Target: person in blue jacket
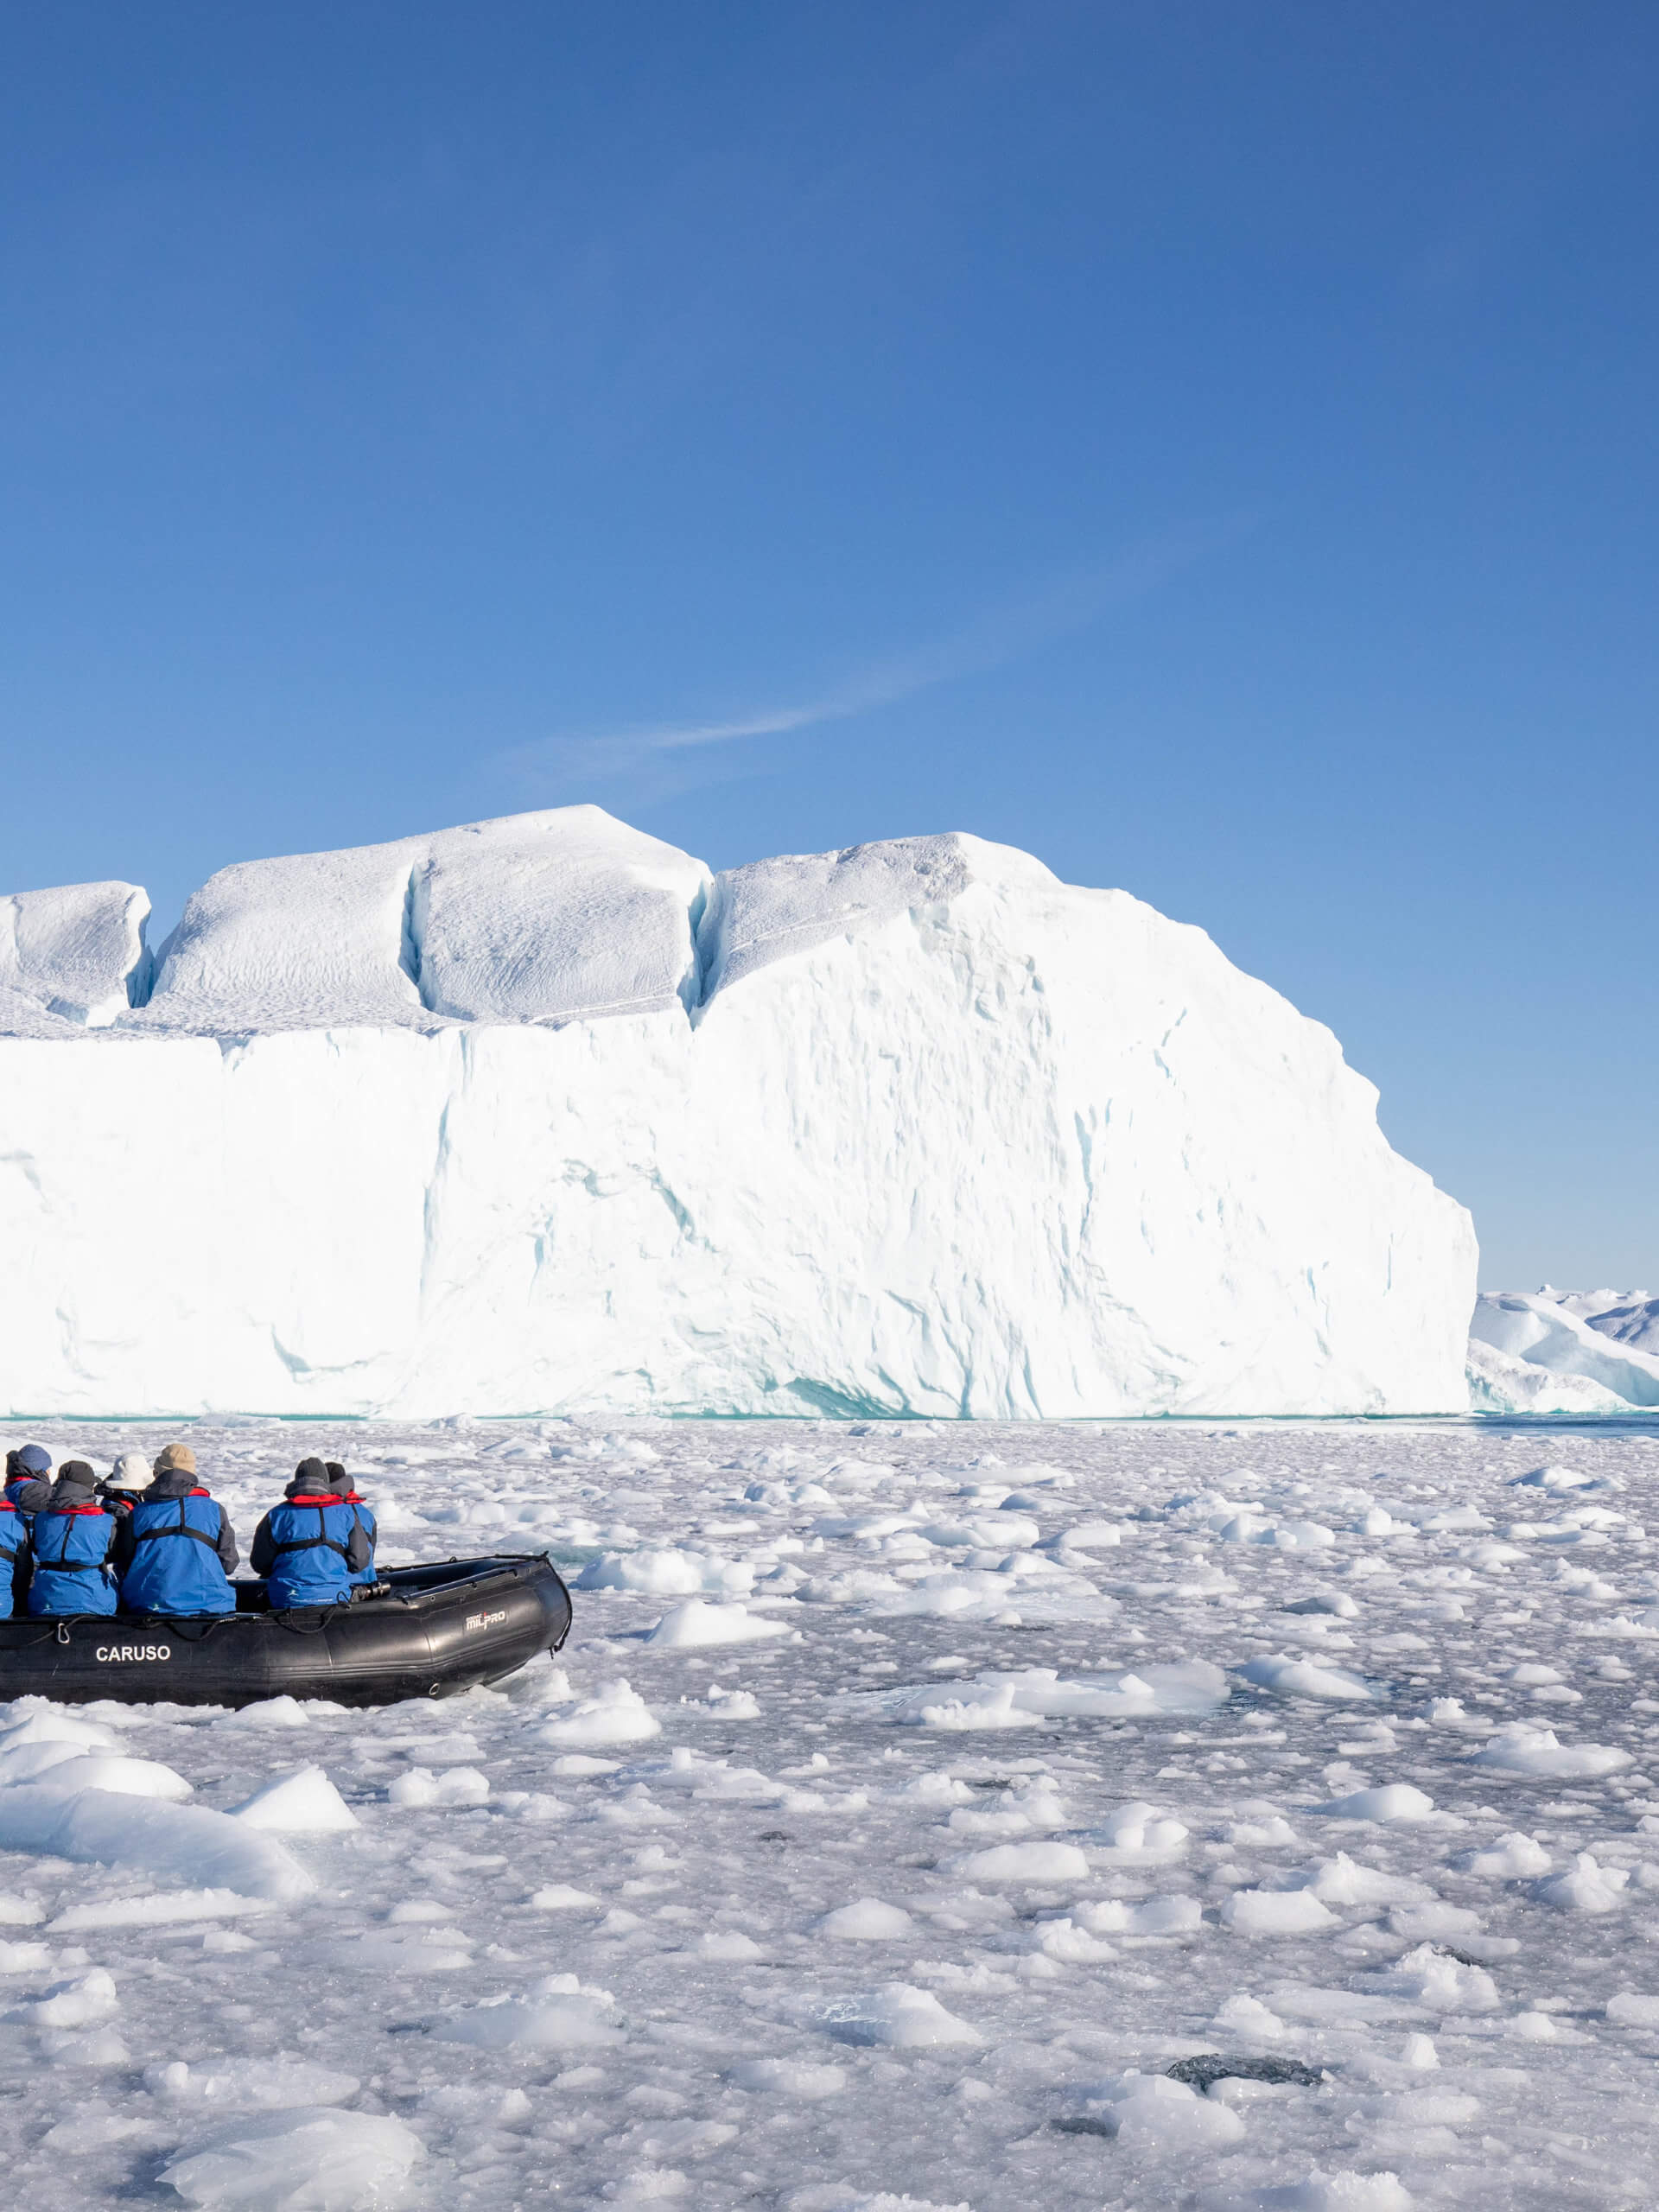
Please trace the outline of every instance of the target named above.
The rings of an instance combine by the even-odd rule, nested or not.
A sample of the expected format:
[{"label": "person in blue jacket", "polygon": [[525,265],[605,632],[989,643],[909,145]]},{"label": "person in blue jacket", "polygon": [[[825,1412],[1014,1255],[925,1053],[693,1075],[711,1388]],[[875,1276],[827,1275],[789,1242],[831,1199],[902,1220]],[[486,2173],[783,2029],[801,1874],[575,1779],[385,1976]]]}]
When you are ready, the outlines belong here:
[{"label": "person in blue jacket", "polygon": [[331,1486],[327,1468],[322,1460],[310,1457],[300,1463],[281,1503],[264,1516],[257,1529],[249,1558],[255,1573],[266,1577],[270,1605],[276,1611],[349,1602],[354,1577],[372,1564],[372,1547],[355,1509]]},{"label": "person in blue jacket", "polygon": [[52,1457],[41,1445],[30,1444],[7,1451],[3,1490],[0,1490],[0,1618],[11,1618],[25,1608],[30,1567],[29,1534],[33,1514],[50,1499]]},{"label": "person in blue jacket", "polygon": [[117,1527],[112,1558],[118,1575],[121,1610],[175,1618],[231,1613],[236,1610],[235,1593],[229,1579],[239,1559],[230,1517],[198,1479],[194,1454],[188,1446],[170,1445],[156,1458],[150,1484],[135,1495],[130,1513]]},{"label": "person in blue jacket", "polygon": [[324,1463],[332,1491],[353,1509],[367,1538],[371,1554],[368,1565],[351,1577],[354,1586],[367,1587],[374,1584],[378,1577],[373,1554],[378,1541],[378,1526],[374,1514],[357,1491],[343,1464],[331,1461]]},{"label": "person in blue jacket", "polygon": [[41,1446],[30,1444],[7,1452],[3,1496],[7,1503],[23,1515],[32,1514],[46,1503],[51,1491],[51,1456]]},{"label": "person in blue jacket", "polygon": [[30,1534],[34,1566],[27,1596],[30,1616],[111,1615],[118,1608],[118,1580],[111,1558],[120,1509],[99,1498],[96,1476],[88,1463],[73,1459],[62,1464],[48,1500],[33,1516]]}]

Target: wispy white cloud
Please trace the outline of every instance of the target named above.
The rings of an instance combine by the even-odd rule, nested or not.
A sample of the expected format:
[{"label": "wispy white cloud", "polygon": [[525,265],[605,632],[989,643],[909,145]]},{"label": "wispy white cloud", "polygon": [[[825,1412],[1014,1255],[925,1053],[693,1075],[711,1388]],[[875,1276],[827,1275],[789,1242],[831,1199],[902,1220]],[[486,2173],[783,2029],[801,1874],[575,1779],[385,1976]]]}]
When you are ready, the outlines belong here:
[{"label": "wispy white cloud", "polygon": [[730,715],[558,734],[510,750],[498,765],[542,786],[646,775],[656,790],[663,788],[663,771],[674,785],[702,779],[683,757],[711,748],[783,737],[844,721],[941,686],[1002,667],[1090,627],[1115,608],[1142,598],[1247,531],[1248,519],[1232,516],[1177,526],[1147,538],[1112,560],[1043,582],[984,610],[959,630],[909,650],[868,662],[842,683],[807,699]]}]

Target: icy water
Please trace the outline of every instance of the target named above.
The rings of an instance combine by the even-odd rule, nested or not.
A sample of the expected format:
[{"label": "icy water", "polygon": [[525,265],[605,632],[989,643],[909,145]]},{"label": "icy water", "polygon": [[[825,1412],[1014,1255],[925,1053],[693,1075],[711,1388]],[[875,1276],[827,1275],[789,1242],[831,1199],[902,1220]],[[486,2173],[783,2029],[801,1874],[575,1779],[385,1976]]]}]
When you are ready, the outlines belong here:
[{"label": "icy water", "polygon": [[[41,1763],[127,1757],[143,1834],[86,1828],[109,1863],[0,1853],[0,2129],[13,2199],[36,2211],[108,2204],[771,2207],[1197,2208],[1604,2207],[1653,2203],[1659,2158],[1659,1560],[1648,1541],[1659,1432],[1322,1425],[1270,1428],[493,1423],[399,1429],[238,1423],[190,1434],[244,1541],[301,1452],[341,1448],[379,1512],[388,1560],[550,1548],[576,1588],[570,1645],[497,1691],[369,1713],[283,1704],[237,1716],[167,1707],[77,1708],[97,1741],[63,1743],[62,1710],[22,1700],[0,1713],[0,1835]],[[156,1448],[161,1431],[49,1430],[57,1453]],[[308,1768],[266,1819],[190,1825]],[[221,1829],[265,1859],[213,1854]]]}]

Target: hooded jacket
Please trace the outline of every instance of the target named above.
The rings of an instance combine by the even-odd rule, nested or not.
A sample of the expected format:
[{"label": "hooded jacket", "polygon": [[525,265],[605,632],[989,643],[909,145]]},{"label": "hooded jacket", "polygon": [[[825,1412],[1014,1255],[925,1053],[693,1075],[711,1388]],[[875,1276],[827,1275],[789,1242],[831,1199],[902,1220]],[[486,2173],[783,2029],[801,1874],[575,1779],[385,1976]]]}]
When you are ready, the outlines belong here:
[{"label": "hooded jacket", "polygon": [[11,1618],[22,1599],[26,1590],[29,1548],[29,1522],[5,1495],[0,1495],[0,1618]]},{"label": "hooded jacket", "polygon": [[378,1577],[372,1554],[378,1542],[378,1525],[373,1512],[358,1493],[342,1463],[326,1462],[326,1469],[329,1480],[327,1488],[353,1508],[367,1539],[370,1548],[370,1560],[365,1567],[353,1573],[351,1579],[354,1585],[364,1586],[372,1586]]},{"label": "hooded jacket", "polygon": [[[26,1447],[7,1451],[3,1495],[5,1502],[17,1512],[29,1516],[48,1502],[52,1490],[49,1459],[41,1447]],[[31,1466],[26,1463],[26,1454],[44,1465]]]},{"label": "hooded jacket", "polygon": [[132,1512],[116,1529],[112,1558],[119,1577],[119,1603],[125,1611],[172,1616],[230,1613],[236,1610],[235,1593],[228,1579],[238,1562],[238,1552],[228,1516],[190,1470],[179,1468],[160,1472],[134,1500]]},{"label": "hooded jacket", "polygon": [[281,1503],[265,1515],[256,1531],[249,1558],[256,1573],[265,1575],[272,1610],[318,1606],[349,1601],[353,1580],[372,1564],[372,1547],[353,1507],[339,1493],[327,1488],[328,1476],[323,1462],[311,1459],[302,1463]]},{"label": "hooded jacket", "polygon": [[117,1529],[114,1515],[95,1495],[93,1471],[84,1462],[68,1461],[60,1469],[48,1501],[34,1516],[30,1538],[35,1562],[28,1592],[28,1611],[33,1616],[112,1615],[118,1608],[117,1577],[109,1560]]}]

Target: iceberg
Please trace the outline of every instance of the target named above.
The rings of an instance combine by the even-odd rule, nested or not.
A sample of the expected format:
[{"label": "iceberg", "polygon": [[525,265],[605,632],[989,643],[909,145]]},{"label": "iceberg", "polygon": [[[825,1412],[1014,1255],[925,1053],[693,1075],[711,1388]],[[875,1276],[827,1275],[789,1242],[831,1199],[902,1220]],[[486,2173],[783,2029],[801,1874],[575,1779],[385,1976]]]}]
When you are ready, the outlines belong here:
[{"label": "iceberg", "polygon": [[1385,1141],[1372,1086],[1345,1064],[1337,1039],[1187,927],[1123,892],[1067,887],[1032,856],[962,834],[916,837],[717,873],[588,805],[511,817],[355,850],[240,863],[210,879],[153,959],[144,942],[145,894],[126,884],[23,894],[0,909],[0,1404],[63,1414],[245,1413],[427,1417],[459,1412],[1031,1418],[1461,1412],[1477,1249],[1469,1215]]},{"label": "iceberg", "polygon": [[1659,1407],[1659,1303],[1641,1293],[1561,1294],[1547,1286],[1536,1294],[1491,1293],[1479,1295],[1471,1328],[1470,1363],[1471,1394],[1477,1409],[1500,1412],[1619,1414]]}]

